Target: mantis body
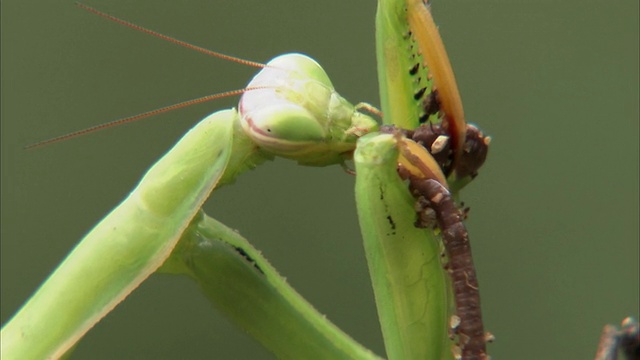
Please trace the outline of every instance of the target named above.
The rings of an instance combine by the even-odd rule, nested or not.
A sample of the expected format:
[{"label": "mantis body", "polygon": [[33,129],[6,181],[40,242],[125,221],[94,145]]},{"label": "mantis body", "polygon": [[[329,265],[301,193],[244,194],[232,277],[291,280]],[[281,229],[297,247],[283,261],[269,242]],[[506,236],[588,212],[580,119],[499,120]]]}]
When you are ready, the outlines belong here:
[{"label": "mantis body", "polygon": [[[89,233],[37,292],[2,330],[2,358],[56,358],[62,356],[98,321],[110,311],[154,271],[185,273],[196,278],[210,298],[221,295],[208,289],[215,281],[209,277],[215,264],[196,255],[204,242],[218,239],[232,247],[231,255],[251,264],[251,278],[281,294],[278,301],[292,305],[281,310],[300,323],[300,328],[312,329],[315,339],[324,338],[341,357],[374,357],[325,320],[286,286],[250,246],[224,232],[222,224],[213,224],[197,212],[214,188],[233,181],[240,173],[276,156],[292,159],[303,165],[322,166],[342,163],[353,155],[356,164],[358,200],[362,227],[389,358],[447,358],[447,315],[452,303],[447,290],[448,278],[438,258],[441,251],[432,231],[414,227],[414,200],[395,170],[398,162],[413,170],[414,177],[433,179],[446,186],[445,174],[424,148],[399,134],[374,134],[379,127],[372,118],[360,112],[335,91],[327,75],[315,61],[301,54],[286,54],[273,59],[249,84],[237,108],[216,112],[203,120],[148,172],[134,191]],[[444,172],[454,174],[461,161],[461,146],[464,142],[464,119],[444,101],[454,150]],[[404,128],[415,128],[425,107],[387,106],[383,100],[384,117]],[[399,8],[408,13],[427,11],[421,2],[380,2],[379,17],[397,17]],[[276,352],[281,351],[281,343],[264,334],[267,330],[253,324],[243,324],[266,346]],[[212,300],[239,318],[233,302],[223,296]],[[247,269],[230,271],[219,276],[242,279]],[[400,21],[410,27],[410,22],[400,14]],[[474,355],[483,356],[483,349],[474,349]],[[392,39],[407,35],[385,35]],[[91,296],[77,296],[90,290]],[[271,308],[265,305],[265,318]]]}]

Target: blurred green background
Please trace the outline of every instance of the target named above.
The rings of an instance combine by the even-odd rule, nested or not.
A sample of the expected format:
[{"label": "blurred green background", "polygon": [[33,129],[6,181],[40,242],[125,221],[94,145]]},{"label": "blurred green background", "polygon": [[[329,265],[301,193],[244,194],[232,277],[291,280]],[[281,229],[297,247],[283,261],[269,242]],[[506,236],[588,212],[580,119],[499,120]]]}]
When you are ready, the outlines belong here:
[{"label": "blurred green background", "polygon": [[[638,0],[499,1],[435,0],[432,8],[454,66],[469,122],[476,122],[494,139],[488,160],[477,179],[462,196],[472,210],[468,221],[480,282],[486,326],[498,339],[489,349],[495,359],[592,359],[602,325],[638,313],[638,165],[639,161]],[[127,29],[76,8],[71,1],[7,1],[2,2],[2,205],[1,312],[3,324],[29,296],[86,231],[125,196],[145,170],[189,128],[208,113],[234,105],[236,98],[193,107],[94,135],[30,151],[21,148],[29,143],[191,98],[243,86],[257,70],[205,56]],[[338,168],[304,168],[281,159],[242,176],[235,185],[222,189],[205,205],[208,213],[242,232],[308,300],[351,335],[379,354],[384,354],[357,223],[352,187],[355,179]],[[94,1],[88,5],[195,44],[261,62],[291,51],[305,52],[321,62],[341,94],[352,101],[378,102],[374,52],[374,0],[172,1]],[[272,358],[270,354],[215,312],[187,278],[156,274],[92,330],[77,349],[76,359]]]}]

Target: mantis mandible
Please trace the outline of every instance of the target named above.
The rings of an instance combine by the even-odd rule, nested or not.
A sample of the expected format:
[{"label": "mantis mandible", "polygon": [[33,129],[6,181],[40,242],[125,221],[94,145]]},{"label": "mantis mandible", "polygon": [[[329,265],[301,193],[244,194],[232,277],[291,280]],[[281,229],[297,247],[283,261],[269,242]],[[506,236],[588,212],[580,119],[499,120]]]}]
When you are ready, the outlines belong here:
[{"label": "mantis mandible", "polygon": [[[396,256],[401,253],[408,256],[397,260],[413,259],[408,265],[389,269],[391,288],[376,282],[377,265],[372,265],[372,278],[378,301],[385,310],[379,310],[389,358],[448,358],[446,325],[451,301],[447,293],[447,275],[437,258],[440,251],[432,231],[414,227],[414,200],[395,171],[398,162],[409,168],[416,166],[421,176],[445,185],[449,174],[464,185],[470,176],[455,178],[461,159],[466,128],[462,114],[446,103],[452,96],[431,97],[441,103],[453,145],[449,159],[443,165],[431,160],[427,151],[401,135],[377,135],[377,123],[336,93],[328,77],[315,61],[301,54],[286,54],[271,60],[250,83],[241,98],[237,109],[224,110],[210,115],[192,129],[165,157],[155,164],[128,198],[91,231],[31,299],[2,330],[2,356],[8,358],[56,358],[62,356],[97,322],[148,276],[156,270],[188,273],[200,282],[206,282],[206,275],[196,270],[213,264],[197,262],[182,243],[194,238],[202,238],[208,229],[222,233],[214,236],[236,249],[232,255],[250,263],[251,274],[286,294],[285,300],[312,322],[322,324],[327,342],[344,357],[371,358],[375,357],[336,329],[277,280],[277,275],[251,246],[223,231],[223,226],[198,214],[199,209],[213,189],[230,182],[242,172],[276,156],[292,159],[304,165],[321,166],[342,163],[356,152],[357,193],[370,197],[378,189],[387,189],[382,210],[367,201],[359,200],[363,230],[375,238],[388,237]],[[383,100],[384,121],[409,129],[415,128],[425,107]],[[427,12],[421,2],[413,1],[389,3],[380,1],[379,17],[394,13],[400,7],[408,14]],[[381,216],[393,220],[393,234],[369,225]],[[365,246],[369,258],[383,263],[389,254]],[[413,277],[419,285],[410,289],[394,286],[394,280]],[[419,22],[410,18],[400,19],[416,33],[420,33]],[[278,354],[280,345],[254,334],[266,346]],[[73,295],[90,288],[94,296],[90,299]],[[439,114],[427,113],[424,121],[438,122]],[[406,37],[397,27],[387,38]],[[450,80],[436,72],[432,75],[444,83]],[[381,85],[381,91],[394,91],[394,85]],[[440,69],[443,65],[428,60],[426,64]],[[384,300],[406,296],[400,303]],[[69,309],[62,317],[58,308]],[[406,92],[394,96],[409,98]],[[364,182],[372,176],[378,180]],[[402,61],[416,62],[408,57]],[[413,69],[414,64],[401,70]]]}]

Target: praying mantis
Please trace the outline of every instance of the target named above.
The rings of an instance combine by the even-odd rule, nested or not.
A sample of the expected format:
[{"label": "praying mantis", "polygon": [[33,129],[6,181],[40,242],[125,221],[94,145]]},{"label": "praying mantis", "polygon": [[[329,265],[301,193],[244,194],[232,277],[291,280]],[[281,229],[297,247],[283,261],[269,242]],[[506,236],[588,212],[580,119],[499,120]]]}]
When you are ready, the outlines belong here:
[{"label": "praying mantis", "polygon": [[[425,77],[416,85],[426,94],[434,93],[433,80],[445,79],[438,87],[441,105],[453,140],[452,157],[444,160],[445,173],[422,146],[417,146],[396,130],[380,135],[375,121],[336,93],[327,76],[317,63],[306,56],[291,54],[274,58],[249,84],[237,108],[214,113],[196,126],[160,161],[150,170],[136,190],[89,234],[25,307],[2,331],[3,355],[23,358],[60,357],[96,322],[108,312],[150,274],[157,270],[170,273],[185,273],[195,278],[212,300],[272,351],[281,357],[318,358],[331,354],[332,358],[377,358],[320,316],[291,290],[255,249],[223,225],[198,211],[212,189],[233,181],[237,175],[274,156],[288,157],[304,165],[322,166],[341,163],[354,156],[361,222],[378,302],[388,358],[445,358],[453,356],[448,348],[448,313],[452,305],[447,275],[439,260],[441,250],[431,230],[415,228],[414,200],[396,171],[399,153],[404,167],[419,169],[410,176],[432,179],[446,186],[449,174],[454,192],[469,180],[467,175],[458,178],[456,171],[460,164],[466,128],[459,110],[441,99],[450,99],[446,85],[450,75],[435,75],[428,81],[420,60],[403,53],[395,59],[383,50],[402,46],[380,44],[384,121],[408,129],[417,128],[425,107],[414,96],[416,80],[405,73],[421,73]],[[222,276],[256,292],[259,285],[279,291],[278,309],[266,307],[263,316],[271,311],[290,318],[292,326],[277,339],[272,339],[264,328],[254,324],[257,317],[243,318],[233,306],[239,298],[219,294],[211,284],[220,279],[220,270],[214,278],[210,269],[217,266],[197,251],[211,250],[217,245],[222,248],[209,253],[227,263]],[[402,25],[421,35],[424,22],[432,25],[433,21],[402,18],[402,12],[429,15],[422,1],[380,1],[378,19],[379,42],[398,42],[406,45],[410,40]],[[68,294],[93,287],[95,298],[59,299],[61,303],[50,304],[52,293]],[[415,289],[397,288],[380,279],[390,273],[398,279],[412,277]],[[392,237],[391,249],[377,249],[367,245],[367,237],[374,238]],[[393,235],[373,225],[382,214],[397,231]],[[382,187],[389,188],[381,205],[394,207],[384,210],[374,201]],[[314,339],[317,346],[297,345],[293,333],[304,339]],[[436,111],[421,120],[437,125],[441,115]],[[70,308],[62,318],[50,308]],[[425,64],[440,70],[443,66],[432,59]],[[388,251],[407,256],[392,261]],[[399,57],[407,66],[394,68]],[[397,16],[401,25],[391,24],[389,19]],[[109,239],[122,239],[117,247]],[[437,36],[432,28],[427,38]],[[51,333],[52,323],[57,325],[55,334]],[[401,294],[409,300],[396,301]],[[404,261],[404,268],[393,269]]]}]

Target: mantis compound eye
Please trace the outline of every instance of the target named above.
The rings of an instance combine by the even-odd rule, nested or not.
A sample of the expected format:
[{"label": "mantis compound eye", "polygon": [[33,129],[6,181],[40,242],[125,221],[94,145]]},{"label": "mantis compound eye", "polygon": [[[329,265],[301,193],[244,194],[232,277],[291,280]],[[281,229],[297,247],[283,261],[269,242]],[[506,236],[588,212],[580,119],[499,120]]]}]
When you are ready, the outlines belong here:
[{"label": "mantis compound eye", "polygon": [[325,136],[325,132],[313,115],[303,107],[280,101],[273,101],[271,105],[259,108],[253,111],[247,111],[241,106],[242,125],[246,133],[263,148],[271,152],[281,154],[285,153],[293,155],[302,148],[310,146],[322,141]]}]

